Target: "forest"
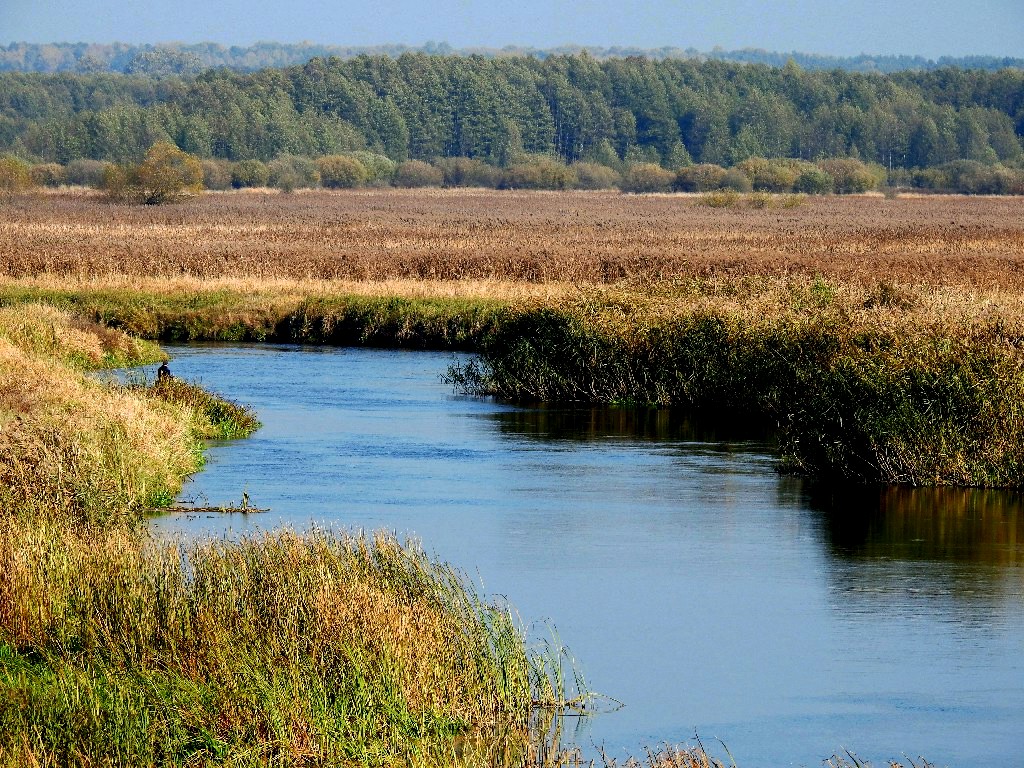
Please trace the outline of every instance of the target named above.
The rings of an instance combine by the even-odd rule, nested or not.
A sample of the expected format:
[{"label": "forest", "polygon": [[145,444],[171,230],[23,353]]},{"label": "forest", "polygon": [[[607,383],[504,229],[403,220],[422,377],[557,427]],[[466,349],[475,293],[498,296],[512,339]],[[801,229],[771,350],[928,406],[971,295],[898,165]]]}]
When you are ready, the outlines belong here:
[{"label": "forest", "polygon": [[[501,167],[540,155],[566,163],[588,162],[621,170],[637,164],[655,164],[674,171],[695,164],[731,167],[754,158],[786,158],[816,162],[832,158],[850,158],[874,165],[895,184],[928,188],[969,187],[960,191],[1017,191],[1024,161],[1024,70],[936,69],[885,74],[805,69],[790,60],[784,67],[728,62],[633,57],[598,59],[589,55],[491,57],[405,53],[395,58],[385,55],[315,58],[305,64],[244,73],[222,68],[185,75],[7,72],[0,75],[0,151],[33,163],[69,163],[79,159],[123,163],[138,162],[155,142],[166,141],[201,159],[268,162],[283,155],[312,158],[357,152],[381,155],[395,162],[462,157]],[[990,188],[970,184],[980,176]]]},{"label": "forest", "polygon": [[262,41],[246,46],[228,46],[212,42],[143,44],[115,43],[36,43],[14,42],[0,48],[0,71],[41,72],[110,72],[160,74],[194,73],[204,69],[222,67],[244,72],[302,64],[316,57],[352,58],[361,55],[386,55],[395,58],[405,53],[447,54],[467,56],[478,54],[486,57],[531,56],[542,59],[553,56],[586,54],[599,59],[635,56],[653,59],[717,60],[783,66],[790,60],[807,69],[839,69],[852,71],[889,73],[906,70],[930,70],[951,67],[994,71],[1009,67],[1024,68],[1024,58],[983,55],[931,59],[917,55],[876,55],[836,56],[795,51],[779,52],[753,48],[730,50],[718,48],[708,51],[670,46],[647,48],[628,46],[598,46],[564,45],[551,48],[539,48],[519,46],[454,48],[446,42],[429,41],[420,46],[393,44],[357,46]]}]

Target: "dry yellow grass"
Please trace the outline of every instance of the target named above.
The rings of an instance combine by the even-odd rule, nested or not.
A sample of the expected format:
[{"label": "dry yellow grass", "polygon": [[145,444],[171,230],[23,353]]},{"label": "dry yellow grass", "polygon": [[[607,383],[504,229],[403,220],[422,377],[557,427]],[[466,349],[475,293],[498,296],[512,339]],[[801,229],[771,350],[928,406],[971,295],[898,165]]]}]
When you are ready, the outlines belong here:
[{"label": "dry yellow grass", "polygon": [[875,196],[810,197],[799,207],[709,209],[682,195],[625,196],[609,192],[510,192],[483,190],[386,190],[275,195],[239,193],[207,196],[181,205],[157,207],[114,206],[82,192],[31,197],[10,202],[0,223],[0,274],[19,279],[50,275],[62,278],[133,277],[315,281],[471,281],[479,290],[508,283],[612,283],[627,279],[817,275],[868,284],[898,275],[902,281],[1021,289],[1024,284],[1024,199],[943,196],[886,198]]},{"label": "dry yellow grass", "polygon": [[0,310],[0,510],[7,514],[99,518],[131,510],[169,493],[179,486],[182,477],[199,467],[187,415],[171,406],[122,388],[107,386],[85,374],[82,369],[138,352],[142,345],[120,333],[78,320],[53,308],[34,304]]}]

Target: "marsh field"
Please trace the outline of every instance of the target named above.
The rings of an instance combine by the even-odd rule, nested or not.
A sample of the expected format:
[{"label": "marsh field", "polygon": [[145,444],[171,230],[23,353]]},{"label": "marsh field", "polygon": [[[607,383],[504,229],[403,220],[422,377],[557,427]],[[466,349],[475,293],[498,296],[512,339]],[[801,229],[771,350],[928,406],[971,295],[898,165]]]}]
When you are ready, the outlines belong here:
[{"label": "marsh field", "polygon": [[[154,542],[143,523],[146,513],[170,502],[203,461],[203,439],[248,433],[218,426],[226,406],[141,385],[106,389],[90,371],[159,360],[155,342],[232,341],[470,351],[447,372],[447,387],[504,402],[661,409],[743,420],[773,437],[777,470],[825,483],[1012,488],[1024,487],[1024,198],[915,196],[622,195],[618,193],[365,189],[351,192],[209,193],[181,205],[113,205],[92,192],[62,190],[0,201],[0,572],[0,685],[9,692],[0,705],[0,764],[213,764],[229,759],[286,764],[549,764],[572,758],[535,741],[536,714],[587,699],[565,670],[559,648],[532,649],[505,605],[490,603],[444,565],[391,539],[256,536],[234,543],[183,545]],[[671,750],[648,757],[652,764],[702,765],[704,750]]]},{"label": "marsh field", "polygon": [[[1024,284],[1024,199],[1017,197],[915,196],[740,196],[727,207],[710,207],[699,195],[624,195],[617,192],[524,192],[481,190],[368,190],[344,192],[210,193],[187,204],[159,207],[111,205],[87,193],[47,193],[6,203],[0,229],[0,273],[10,278],[105,278],[242,279],[302,281],[415,281],[413,285],[365,286],[360,291],[503,298],[556,293],[565,285],[638,281],[817,276],[869,286],[879,282],[1016,290]],[[335,291],[360,290],[341,285]]]}]

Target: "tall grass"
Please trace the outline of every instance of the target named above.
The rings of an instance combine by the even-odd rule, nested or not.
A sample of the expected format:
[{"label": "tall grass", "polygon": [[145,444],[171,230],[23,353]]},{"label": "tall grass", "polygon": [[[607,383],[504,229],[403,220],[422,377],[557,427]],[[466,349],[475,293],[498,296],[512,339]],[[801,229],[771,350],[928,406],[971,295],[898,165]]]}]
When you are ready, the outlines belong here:
[{"label": "tall grass", "polygon": [[147,395],[185,410],[194,436],[204,439],[217,439],[226,440],[248,437],[261,426],[254,412],[242,405],[225,399],[195,384],[173,377],[166,377],[141,390]]},{"label": "tall grass", "polygon": [[434,765],[527,764],[545,753],[532,727],[536,708],[566,706],[561,658],[529,651],[517,619],[507,606],[485,603],[456,572],[392,538],[279,532],[232,542],[184,543],[150,539],[139,521],[144,508],[170,501],[184,476],[201,465],[200,438],[245,436],[260,426],[251,412],[177,378],[117,385],[100,382],[87,371],[102,364],[138,364],[160,354],[157,348],[51,307],[30,304],[0,312],[0,766],[191,765]]},{"label": "tall grass", "polygon": [[1024,486],[1024,358],[1019,343],[1024,331],[1019,315],[951,319],[915,307],[911,296],[901,306],[891,286],[855,292],[818,280],[774,298],[769,312],[762,298],[733,302],[674,301],[633,293],[597,292],[559,306],[524,312],[485,340],[479,361],[452,369],[451,380],[465,390],[520,400],[658,404],[735,414],[777,427],[784,468],[814,476],[921,485]]},{"label": "tall grass", "polygon": [[148,389],[104,384],[87,372],[106,365],[136,365],[159,358],[159,347],[46,305],[29,304],[0,309],[0,515],[99,522],[134,519],[147,508],[168,503],[176,494],[184,478],[202,465],[201,439],[242,436],[259,426],[251,412],[177,379]]},{"label": "tall grass", "polygon": [[524,284],[615,284],[622,280],[692,279],[710,275],[825,276],[835,279],[872,283],[881,274],[937,284],[1024,286],[1024,198],[908,197],[782,196],[778,207],[753,208],[743,198],[711,194],[706,201],[729,203],[717,209],[673,195],[623,196],[616,192],[533,193],[472,190],[373,190],[340,195],[322,191],[299,195],[211,195],[190,206],[114,207],[72,192],[21,200],[6,207],[0,225],[0,277],[22,281],[45,277],[98,284],[130,278],[204,282],[243,278],[262,285],[278,279],[305,283],[410,281],[451,283],[500,281]]},{"label": "tall grass", "polygon": [[482,602],[451,569],[428,559],[420,548],[381,535],[370,539],[319,532],[304,536],[283,532],[238,541],[186,545],[148,540],[133,530],[108,530],[102,534],[42,526],[29,528],[5,519],[0,526],[0,765],[190,764],[373,765],[525,764],[531,755],[529,728],[533,699],[562,697],[542,655],[529,652],[513,614],[505,607]]}]

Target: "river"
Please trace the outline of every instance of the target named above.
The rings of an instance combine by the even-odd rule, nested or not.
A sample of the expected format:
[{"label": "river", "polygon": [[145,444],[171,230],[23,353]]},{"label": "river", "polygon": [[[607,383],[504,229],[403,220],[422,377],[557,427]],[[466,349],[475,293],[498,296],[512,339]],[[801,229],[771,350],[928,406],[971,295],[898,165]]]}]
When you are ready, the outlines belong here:
[{"label": "river", "polygon": [[420,539],[427,551],[457,566],[488,595],[507,597],[538,638],[554,633],[570,648],[591,689],[623,702],[623,709],[584,720],[572,736],[589,756],[602,747],[610,757],[642,756],[645,747],[702,741],[709,752],[730,762],[721,740],[740,767],[815,765],[843,748],[877,764],[905,756],[953,766],[1018,766],[1024,751],[1024,502],[1016,492],[824,488],[775,473],[770,440],[693,423],[667,410],[523,408],[454,394],[440,376],[455,357],[445,353],[257,345],[171,347],[172,371],[255,408],[265,426],[250,439],[211,446],[206,469],[188,483],[181,498],[204,504],[238,503],[244,490],[266,515],[166,515],[150,523],[160,534],[227,536],[284,525],[391,531]]}]

